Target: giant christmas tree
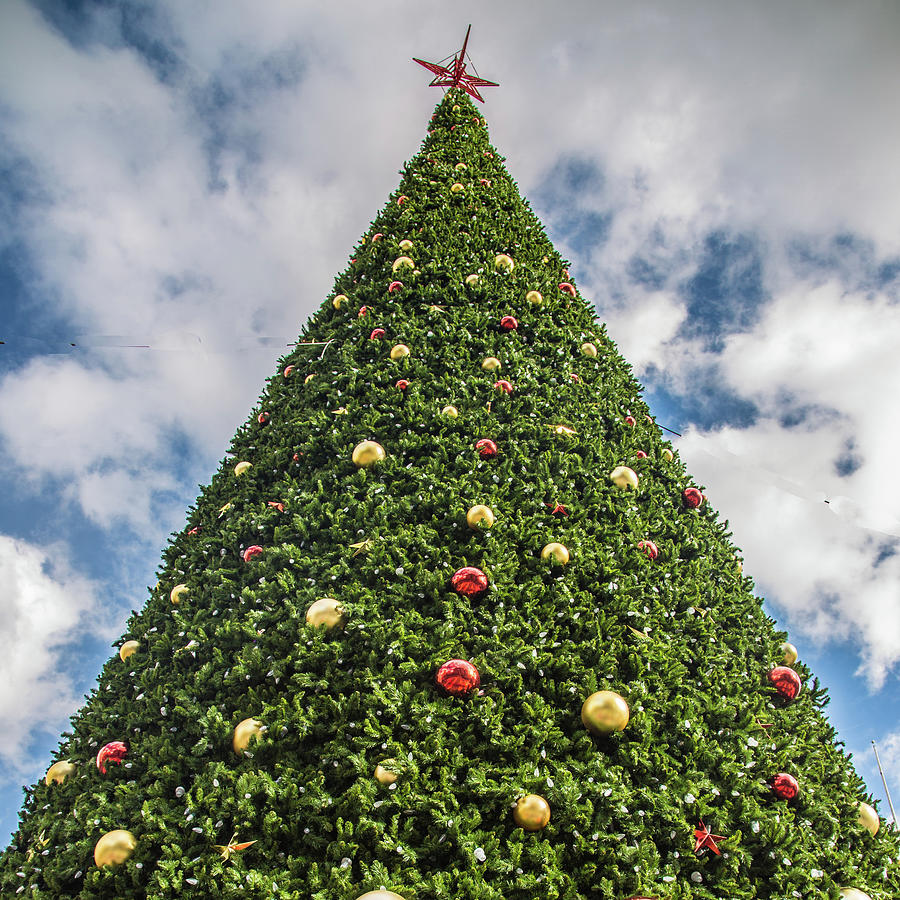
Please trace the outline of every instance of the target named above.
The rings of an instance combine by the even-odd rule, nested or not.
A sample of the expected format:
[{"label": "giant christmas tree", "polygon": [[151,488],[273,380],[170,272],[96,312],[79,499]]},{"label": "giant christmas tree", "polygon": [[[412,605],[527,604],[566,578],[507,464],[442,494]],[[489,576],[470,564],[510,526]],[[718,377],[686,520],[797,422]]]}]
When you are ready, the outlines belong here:
[{"label": "giant christmas tree", "polygon": [[65,737],[46,779],[29,791],[18,830],[0,865],[2,896],[121,898],[213,897],[534,900],[538,898],[897,898],[897,836],[884,826],[822,712],[827,696],[765,613],[723,525],[655,427],[634,378],[492,148],[482,116],[462,90],[451,88],[435,111],[424,144],[290,355],[282,360],[222,465],[165,551],[158,581]]}]

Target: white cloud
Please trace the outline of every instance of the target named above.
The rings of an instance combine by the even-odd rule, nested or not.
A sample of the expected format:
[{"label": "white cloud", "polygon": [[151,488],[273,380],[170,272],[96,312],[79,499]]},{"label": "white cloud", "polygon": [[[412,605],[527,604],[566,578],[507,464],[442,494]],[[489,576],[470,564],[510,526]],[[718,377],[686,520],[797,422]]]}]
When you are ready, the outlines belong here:
[{"label": "white cloud", "polygon": [[84,640],[85,635],[112,636],[95,596],[96,586],[72,570],[67,559],[67,548],[60,544],[43,548],[0,534],[0,620],[3,624],[3,652],[0,656],[0,759],[7,768],[19,774],[34,765],[27,755],[28,746],[36,729],[60,730],[80,699],[71,678],[60,667],[60,653],[67,643]]}]

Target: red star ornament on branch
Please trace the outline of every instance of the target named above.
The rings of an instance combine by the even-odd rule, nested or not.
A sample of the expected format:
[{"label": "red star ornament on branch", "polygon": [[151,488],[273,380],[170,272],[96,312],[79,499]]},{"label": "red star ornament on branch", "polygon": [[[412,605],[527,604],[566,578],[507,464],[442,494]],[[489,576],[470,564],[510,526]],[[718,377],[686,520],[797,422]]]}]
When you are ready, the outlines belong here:
[{"label": "red star ornament on branch", "polygon": [[694,834],[696,841],[694,851],[696,853],[701,853],[706,849],[710,849],[717,855],[722,855],[715,842],[724,840],[723,836],[712,834],[701,820]]},{"label": "red star ornament on branch", "polygon": [[466,73],[466,51],[471,25],[469,25],[461,51],[453,57],[452,62],[444,64],[440,63],[432,63],[416,58],[412,60],[427,69],[435,75],[429,86],[435,86],[459,88],[483,103],[484,99],[479,93],[478,88],[488,86],[499,86],[498,84]]}]

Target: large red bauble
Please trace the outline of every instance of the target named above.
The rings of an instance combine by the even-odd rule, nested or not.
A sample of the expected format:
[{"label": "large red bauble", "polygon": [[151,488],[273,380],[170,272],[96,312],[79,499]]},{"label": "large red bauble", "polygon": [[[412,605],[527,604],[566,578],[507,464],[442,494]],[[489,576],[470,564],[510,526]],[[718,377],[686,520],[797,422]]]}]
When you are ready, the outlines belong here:
[{"label": "large red bauble", "polygon": [[454,591],[463,596],[476,599],[486,592],[489,585],[488,577],[483,571],[475,567],[466,566],[456,571],[451,578],[451,585]]},{"label": "large red bauble", "polygon": [[263,548],[258,545],[253,545],[246,548],[242,555],[244,561],[247,562],[263,555]]},{"label": "large red bauble", "polygon": [[386,333],[383,328],[375,328],[370,335],[370,340],[376,340],[380,339],[384,337]]},{"label": "large red bauble", "polygon": [[499,393],[512,394],[514,389],[511,383],[505,380],[502,380],[495,382],[494,387]]},{"label": "large red bauble", "polygon": [[107,744],[100,749],[96,758],[96,764],[102,775],[107,773],[107,763],[121,764],[127,753],[127,747],[122,741],[114,741]]},{"label": "large red bauble", "polygon": [[788,700],[794,700],[799,694],[802,686],[802,682],[798,674],[791,668],[784,666],[778,666],[769,671],[768,676],[769,680],[775,688],[779,695]]},{"label": "large red bauble", "polygon": [[267,423],[270,418],[270,413],[266,412],[260,412],[257,418],[258,423],[262,425]]},{"label": "large red bauble", "polygon": [[779,773],[774,776],[770,782],[771,788],[774,794],[781,799],[786,800],[792,800],[799,794],[799,783],[794,777],[786,773]]},{"label": "large red bauble", "polygon": [[638,548],[644,551],[651,560],[655,560],[658,556],[659,552],[657,545],[651,540],[643,540],[637,543]]},{"label": "large red bauble", "polygon": [[682,494],[685,505],[691,508],[696,508],[700,506],[703,501],[703,496],[699,489],[692,487],[686,488]]},{"label": "large red bauble", "polygon": [[503,329],[509,331],[517,329],[518,323],[515,317],[508,315],[501,318],[500,325]]},{"label": "large red bauble", "polygon": [[409,381],[405,379],[401,379],[396,382],[395,387],[401,391],[405,391],[409,385]]},{"label": "large red bauble", "polygon": [[491,458],[497,455],[498,451],[497,445],[491,439],[481,439],[476,442],[475,448],[476,450],[482,458]]},{"label": "large red bauble", "polygon": [[454,659],[443,664],[437,671],[436,678],[437,684],[448,693],[454,696],[465,696],[470,694],[480,686],[480,676],[476,667],[466,660]]}]

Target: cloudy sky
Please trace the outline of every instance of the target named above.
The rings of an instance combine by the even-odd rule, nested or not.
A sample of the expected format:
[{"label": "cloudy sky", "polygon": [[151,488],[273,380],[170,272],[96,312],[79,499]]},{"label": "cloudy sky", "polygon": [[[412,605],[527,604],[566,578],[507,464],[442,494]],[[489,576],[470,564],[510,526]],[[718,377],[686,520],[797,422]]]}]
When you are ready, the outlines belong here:
[{"label": "cloudy sky", "polygon": [[503,84],[485,92],[492,140],[645,386],[657,420],[684,436],[676,442],[690,469],[729,524],[767,606],[832,693],[831,717],[876,796],[884,795],[870,753],[876,739],[900,800],[900,352],[900,114],[900,6],[893,2],[680,2],[430,3],[420,0],[326,3],[301,0],[3,1],[0,11],[0,658],[0,839],[14,829],[23,785],[41,777],[68,717],[93,682],[130,610],[143,604],[166,537],[214,469],[285,345],[326,295],[355,242],[398,182],[398,168],[417,151],[438,94],[411,56],[440,60],[457,49],[471,21],[470,51],[480,73]]}]

